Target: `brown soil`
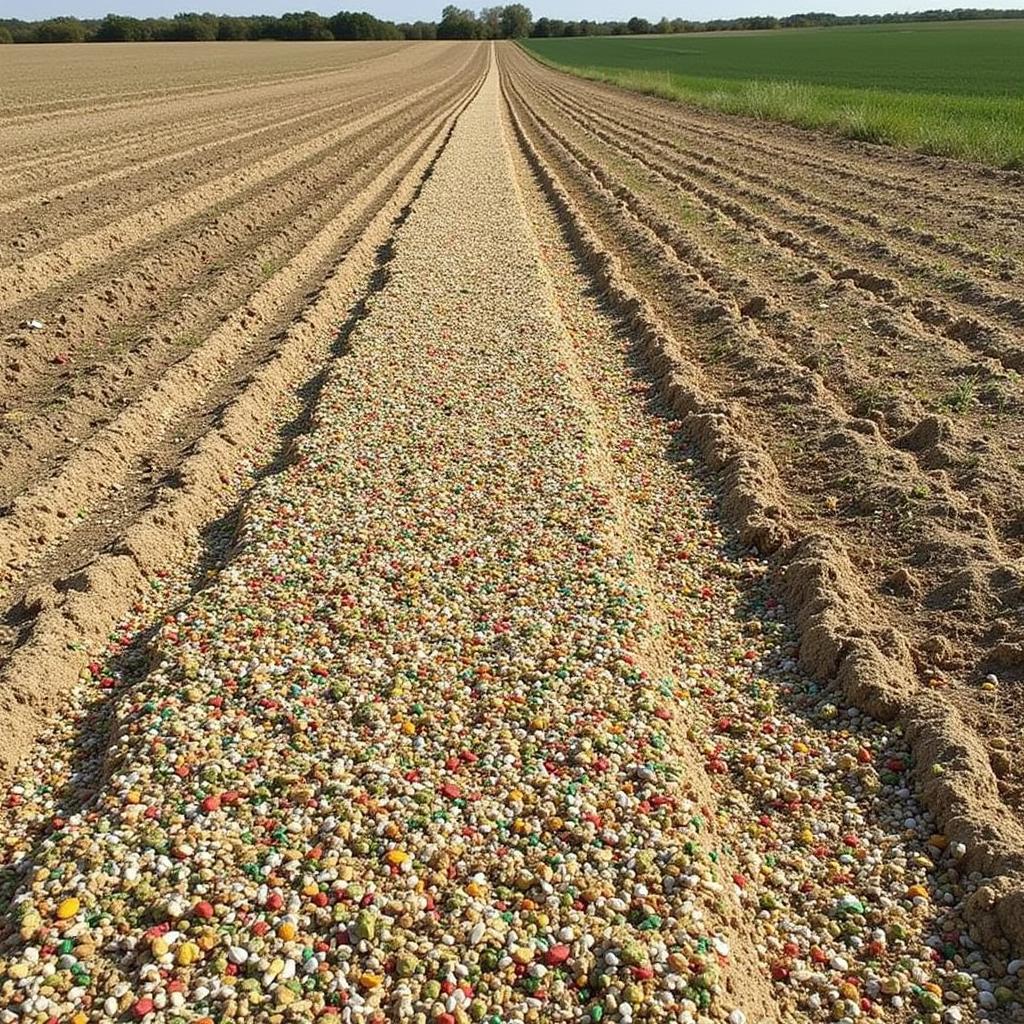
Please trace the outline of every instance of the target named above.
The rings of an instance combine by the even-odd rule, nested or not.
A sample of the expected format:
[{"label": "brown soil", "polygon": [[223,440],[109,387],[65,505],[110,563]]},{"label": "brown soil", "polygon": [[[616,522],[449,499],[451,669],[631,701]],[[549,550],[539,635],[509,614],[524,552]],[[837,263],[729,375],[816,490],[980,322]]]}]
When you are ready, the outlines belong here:
[{"label": "brown soil", "polygon": [[[70,646],[94,648],[127,611],[153,573],[182,562],[202,531],[237,503],[237,470],[270,463],[279,455],[284,416],[312,393],[381,270],[393,226],[415,194],[486,71],[484,47],[368,45],[326,48],[336,56],[317,71],[292,48],[250,69],[228,63],[219,79],[210,68],[181,85],[169,72],[164,98],[155,87],[138,96],[114,91],[44,123],[35,148],[5,146],[15,156],[5,178],[0,289],[7,300],[0,321],[0,501],[0,590],[4,612],[0,624],[0,707],[9,740],[0,758],[0,775],[15,764],[82,665],[66,656]],[[40,118],[28,114],[0,122],[0,139],[31,139]],[[102,77],[104,66],[93,59],[76,70],[84,77],[72,94],[89,94],[89,73]]]},{"label": "brown soil", "polygon": [[[1024,286],[1024,199],[1016,176],[719,116],[560,75],[504,44],[498,47],[512,132],[590,273],[644,341],[649,368],[722,485],[723,510],[746,542],[773,555],[780,587],[801,628],[803,665],[876,716],[902,721],[914,747],[920,789],[951,839],[967,844],[971,865],[999,881],[978,891],[974,921],[1024,946],[1024,471]],[[237,468],[269,465],[280,452],[282,412],[316,384],[381,271],[391,233],[483,78],[488,52],[477,45],[385,44],[148,47],[144,89],[137,73],[140,47],[16,47],[17,84],[0,105],[0,649],[0,717],[6,728],[0,775],[7,774],[82,665],[67,650],[95,648],[155,572],[188,557],[198,533],[237,504]]]},{"label": "brown soil", "polygon": [[1024,202],[1015,176],[896,153],[790,129],[712,115],[553,72],[512,46],[501,48],[506,94],[524,147],[602,288],[646,339],[652,371],[724,485],[723,508],[748,542],[775,556],[781,588],[801,628],[803,664],[874,715],[903,721],[913,742],[922,792],[950,835],[968,846],[978,869],[1004,878],[975,908],[978,925],[998,920],[1012,940],[1024,943],[1024,721],[1019,710],[1024,684],[1024,437],[1022,257]]}]

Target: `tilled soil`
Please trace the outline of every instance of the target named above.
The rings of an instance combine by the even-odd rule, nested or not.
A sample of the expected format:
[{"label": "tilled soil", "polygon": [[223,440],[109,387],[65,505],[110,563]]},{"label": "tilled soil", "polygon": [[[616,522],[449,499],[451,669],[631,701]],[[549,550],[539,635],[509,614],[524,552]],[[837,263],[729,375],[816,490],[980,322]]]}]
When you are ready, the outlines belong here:
[{"label": "tilled soil", "polygon": [[[832,377],[795,365],[792,336],[821,339],[825,323],[781,269],[799,248],[841,327],[864,291],[905,318],[959,302],[1012,318],[1013,258],[1003,250],[979,292],[941,292],[938,275],[873,288],[875,268],[839,262],[847,236],[784,217],[739,190],[779,146],[793,166],[792,216],[836,217],[870,167],[904,198],[929,174],[950,179],[942,231],[956,218],[949,203],[993,211],[990,244],[1012,246],[1013,193],[997,178],[819,146],[830,176],[815,175],[810,137],[698,116],[546,72],[512,47],[426,45],[366,49],[363,65],[253,70],[254,89],[203,76],[176,85],[209,133],[201,161],[178,149],[149,94],[89,101],[141,147],[148,129],[166,153],[90,171],[96,186],[140,197],[117,221],[80,206],[72,240],[45,216],[37,233],[14,231],[0,286],[48,326],[16,334],[10,408],[38,426],[10,432],[10,513],[1,523],[14,630],[0,698],[9,724],[0,954],[0,1021],[441,1021],[796,1021],[1024,1019],[1024,961],[1013,822],[971,720],[970,674],[906,668],[919,610],[882,598],[859,553],[863,526],[847,507],[804,507],[821,426],[896,451],[882,408],[853,417]],[[125,375],[126,353],[97,352],[107,321],[88,301],[112,268],[133,281],[110,301],[152,334]],[[184,351],[159,344],[158,323],[192,315],[200,339]],[[44,432],[55,366],[76,389]],[[127,484],[141,459],[178,474],[172,485]],[[244,276],[264,246],[287,257],[259,283]],[[800,384],[801,434],[773,389]],[[942,442],[953,446],[979,414],[965,402]],[[80,335],[64,312],[68,282],[79,282]],[[873,516],[880,551],[896,550],[889,518]],[[28,354],[56,341],[69,348],[63,363]],[[222,103],[240,119],[223,149]],[[40,151],[35,188],[59,162]],[[799,436],[787,463],[776,438]],[[225,272],[205,280],[203,251]],[[819,471],[816,501],[836,493]]]},{"label": "tilled soil", "polygon": [[1022,389],[1021,201],[1018,176],[907,156],[788,129],[722,118],[555,73],[512,49],[505,51],[507,93],[535,158],[593,237],[591,248],[618,262],[612,276],[628,284],[634,313],[657,340],[651,368],[680,380],[678,408],[693,412],[693,435],[725,435],[749,466],[731,488],[733,517],[745,538],[773,555],[803,629],[802,663],[817,675],[840,677],[849,697],[873,713],[905,722],[916,737],[920,773],[945,773],[940,783],[925,778],[931,806],[942,816],[963,818],[964,800],[972,801],[973,837],[1014,873],[1021,872],[1022,719],[1019,711],[1024,653]]},{"label": "tilled soil", "polygon": [[[142,97],[112,91],[52,116],[12,115],[0,128],[7,157],[0,274],[3,380],[0,384],[0,591],[4,593],[3,648],[17,651],[5,671],[21,696],[0,698],[23,717],[26,699],[42,697],[35,683],[23,686],[25,660],[49,661],[45,691],[59,689],[61,646],[81,633],[93,644],[128,608],[138,572],[173,561],[176,544],[227,510],[227,482],[274,436],[273,425],[301,411],[288,405],[297,388],[313,387],[338,330],[357,309],[393,220],[410,198],[483,72],[482,51],[446,46],[412,48],[385,45],[330,48],[337,60],[313,73],[296,48],[268,49],[268,63],[252,62],[249,74],[228,60],[221,77],[180,89],[154,72]],[[110,546],[136,564],[98,569],[90,560]],[[84,95],[97,69],[90,62],[79,70]],[[62,617],[59,642],[45,641]]]}]

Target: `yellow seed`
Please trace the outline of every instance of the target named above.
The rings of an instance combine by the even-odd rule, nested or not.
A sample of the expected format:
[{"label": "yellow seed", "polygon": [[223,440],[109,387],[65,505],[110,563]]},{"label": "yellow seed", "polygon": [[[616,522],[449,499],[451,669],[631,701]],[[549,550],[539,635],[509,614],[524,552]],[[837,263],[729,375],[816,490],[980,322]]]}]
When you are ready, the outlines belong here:
[{"label": "yellow seed", "polygon": [[285,921],[280,924],[277,930],[278,937],[284,941],[291,941],[296,937],[297,931],[296,927],[293,923]]},{"label": "yellow seed", "polygon": [[57,908],[57,918],[61,920],[66,920],[76,915],[80,908],[80,900],[75,897],[69,897],[62,901]]},{"label": "yellow seed", "polygon": [[189,942],[185,942],[179,949],[176,957],[176,961],[179,966],[189,966],[201,957],[201,950],[196,944]]},{"label": "yellow seed", "polygon": [[409,859],[409,855],[404,851],[395,849],[388,851],[385,858],[388,863],[395,866],[399,866],[403,864]]},{"label": "yellow seed", "polygon": [[383,977],[369,972],[364,972],[359,977],[359,983],[362,988],[371,989],[378,987],[382,983]]}]

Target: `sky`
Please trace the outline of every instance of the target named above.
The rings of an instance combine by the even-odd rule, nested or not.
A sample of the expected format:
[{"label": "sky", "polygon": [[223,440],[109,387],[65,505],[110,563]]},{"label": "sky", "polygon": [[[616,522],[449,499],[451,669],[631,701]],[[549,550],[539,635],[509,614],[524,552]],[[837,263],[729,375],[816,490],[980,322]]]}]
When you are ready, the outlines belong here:
[{"label": "sky", "polygon": [[[141,17],[171,15],[180,10],[208,10],[223,14],[281,14],[287,11],[311,9],[330,15],[341,9],[367,10],[380,18],[397,21],[436,20],[448,0],[279,0],[152,0],[0,0],[0,16],[38,19],[61,15],[73,15],[85,18],[101,17],[110,11]],[[825,11],[842,14],[924,10],[944,6],[966,6],[955,0],[927,0],[923,3],[886,4],[864,0],[833,0],[832,4],[815,0],[783,2],[775,0],[605,0],[523,0],[531,9],[535,18],[543,15],[561,19],[624,20],[635,15],[656,21],[663,16],[700,20],[767,14],[780,16],[806,10]],[[481,0],[478,6],[488,6],[501,0]],[[466,0],[450,0],[464,6],[475,6]]]}]

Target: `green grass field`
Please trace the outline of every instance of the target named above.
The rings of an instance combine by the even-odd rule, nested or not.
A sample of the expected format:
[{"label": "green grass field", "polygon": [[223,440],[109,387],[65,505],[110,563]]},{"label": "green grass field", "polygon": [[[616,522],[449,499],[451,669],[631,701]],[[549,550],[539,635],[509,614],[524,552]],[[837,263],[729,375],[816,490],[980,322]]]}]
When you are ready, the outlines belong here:
[{"label": "green grass field", "polygon": [[846,136],[1007,167],[1024,167],[1024,24],[1024,20],[904,24],[736,33],[523,40],[523,45],[542,60],[577,74],[668,98],[689,101],[715,109],[835,131]]}]

